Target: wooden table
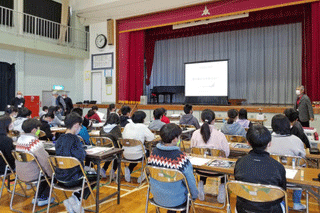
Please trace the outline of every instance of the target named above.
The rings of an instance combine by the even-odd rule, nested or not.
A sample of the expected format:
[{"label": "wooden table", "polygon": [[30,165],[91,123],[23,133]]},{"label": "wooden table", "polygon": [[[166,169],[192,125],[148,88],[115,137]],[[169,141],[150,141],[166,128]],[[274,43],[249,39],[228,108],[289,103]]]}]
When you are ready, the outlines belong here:
[{"label": "wooden table", "polygon": [[[287,178],[287,182],[290,183],[294,184],[306,190],[311,193],[320,201],[320,194],[312,188],[315,187],[320,188],[320,181],[316,181],[312,178],[317,178],[319,173],[320,173],[320,169],[310,168],[300,168],[296,167],[297,173],[294,177],[295,178]],[[212,159],[212,160],[207,163],[207,164],[199,166],[200,165],[193,165],[193,168],[196,169],[204,170],[221,173],[229,175],[234,175],[234,166],[229,168],[217,167],[210,166],[206,165],[213,161],[213,160],[218,159],[226,160],[231,161],[236,161],[237,159],[224,158],[216,157],[208,157]],[[200,155],[195,155],[193,154],[188,156],[193,156],[202,158],[204,157]],[[285,166],[286,169],[293,169],[293,167],[289,166]]]},{"label": "wooden table", "polygon": [[53,132],[61,133],[65,133],[67,129],[66,127],[52,127],[49,129]]},{"label": "wooden table", "polygon": [[[99,204],[111,198],[116,195],[117,195],[117,204],[120,204],[120,180],[121,172],[120,174],[121,168],[121,156],[124,150],[119,148],[112,148],[112,149],[105,152],[103,152],[93,154],[87,153],[86,158],[91,161],[97,165],[97,177],[96,198],[96,212],[98,213],[99,211]],[[99,199],[100,178],[101,162],[103,162],[115,159],[116,158],[118,163],[117,178],[118,185],[117,190],[118,191],[102,199]],[[45,147],[47,152],[50,154],[55,155],[55,149],[51,148],[47,148]],[[47,143],[45,144],[49,144],[51,143]]]},{"label": "wooden table", "polygon": [[[250,118],[247,119],[253,123],[258,123],[263,125],[264,123],[265,121],[266,123],[267,119],[261,120]],[[227,121],[228,119],[229,118],[217,117],[215,119],[216,122],[223,122],[224,120]]]}]

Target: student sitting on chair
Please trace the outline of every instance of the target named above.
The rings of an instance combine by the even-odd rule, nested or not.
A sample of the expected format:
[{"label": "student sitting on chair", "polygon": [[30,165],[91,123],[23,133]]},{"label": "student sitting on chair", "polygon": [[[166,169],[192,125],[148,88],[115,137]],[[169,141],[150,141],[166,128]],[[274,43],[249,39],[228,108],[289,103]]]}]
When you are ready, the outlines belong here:
[{"label": "student sitting on chair", "polygon": [[191,125],[195,126],[196,129],[199,129],[200,127],[198,120],[192,115],[193,111],[192,109],[192,105],[188,104],[187,103],[184,107],[184,109],[185,115],[182,116],[180,120],[180,124]]},{"label": "student sitting on chair", "polygon": [[8,105],[5,110],[5,115],[9,116],[11,119],[12,124],[14,121],[15,121],[18,114],[18,108],[16,108],[13,106]]},{"label": "student sitting on chair", "polygon": [[13,130],[20,131],[18,132],[23,133],[22,125],[24,121],[31,117],[32,112],[28,109],[29,108],[24,107],[19,110],[16,120],[13,123]]},{"label": "student sitting on chair", "polygon": [[89,110],[86,116],[84,117],[90,120],[93,120],[97,122],[101,122],[101,120],[99,116],[97,116],[99,115],[95,113],[94,110]]},{"label": "student sitting on chair", "polygon": [[[281,155],[298,156],[305,157],[306,153],[305,151],[303,142],[295,135],[291,135],[290,130],[290,121],[285,115],[281,114],[276,114],[278,115],[273,116],[271,123],[272,129],[273,129],[271,145],[267,150],[270,154]],[[294,202],[293,209],[296,210],[302,210],[307,209],[305,205],[301,204],[301,200],[302,192],[301,190],[293,190],[293,204]]]},{"label": "student sitting on chair", "polygon": [[[81,129],[82,117],[73,112],[66,116],[65,123],[67,129],[66,133],[60,136],[55,145],[56,151],[56,156],[76,157],[83,165],[86,156],[86,152],[83,147],[81,142],[77,135]],[[69,187],[78,186],[82,184],[82,179],[79,179],[84,175],[79,167],[75,167],[71,169],[56,169],[56,177],[59,181],[64,182],[64,185]],[[72,196],[68,199],[63,201],[64,204],[68,212],[84,212],[80,202],[81,195],[80,191],[72,194]],[[83,197],[85,200],[89,197],[90,193],[89,188],[85,188]],[[88,175],[89,182],[93,181],[97,179],[97,175]]]},{"label": "student sitting on chair", "polygon": [[[9,116],[5,115],[0,117],[0,151],[2,152],[9,164],[12,169],[15,169],[15,161],[12,154],[11,153],[13,149],[14,151],[13,140],[9,137],[7,136],[11,122],[11,118]],[[4,160],[0,156],[0,175],[3,175],[5,171],[6,164]]]},{"label": "student sitting on chair", "polygon": [[[39,120],[29,118],[23,122],[22,127],[25,134],[23,134],[18,138],[16,147],[16,151],[21,151],[31,153],[36,157],[47,176],[50,177],[52,176],[52,170],[49,164],[48,160],[49,154],[45,150],[43,144],[36,136],[39,135],[41,123]],[[29,162],[22,162],[16,161],[16,173],[21,180],[28,182],[37,180],[39,175],[40,169],[35,161]],[[41,181],[39,188],[38,201],[37,206],[43,206],[48,204],[48,200],[50,189],[49,184],[45,181]],[[54,198],[51,198],[51,204],[54,200]],[[34,203],[34,200],[31,202]]]},{"label": "student sitting on chair", "polygon": [[[175,124],[171,123],[163,126],[160,131],[162,142],[157,144],[153,150],[148,160],[148,165],[167,168],[172,169],[177,169],[183,173],[186,177],[191,193],[192,199],[196,199],[198,197],[198,193],[195,179],[193,173],[193,168],[185,153],[181,152],[177,144],[179,142],[182,131],[180,127]],[[180,182],[166,183],[162,183],[150,178],[151,194],[152,192],[154,201],[160,205],[168,207],[175,207],[181,205],[185,203],[187,199],[187,194],[188,192],[185,183]]]},{"label": "student sitting on chair", "polygon": [[[238,160],[235,165],[234,174],[236,180],[252,183],[257,183],[261,184],[272,185],[281,187],[286,191],[286,172],[284,167],[282,164],[270,157],[270,154],[266,151],[267,147],[271,145],[271,135],[268,129],[259,124],[251,126],[247,133],[247,139],[252,148],[248,155],[245,156]],[[265,213],[275,213],[284,212],[284,208],[281,203],[282,199],[271,202],[262,203],[260,202],[252,202],[242,198],[238,197],[237,198],[236,208],[238,213],[256,212]]]},{"label": "student sitting on chair", "polygon": [[119,116],[116,111],[117,111],[116,106],[115,104],[110,104],[107,110],[106,119],[108,119],[109,115],[112,113],[114,113]]},{"label": "student sitting on chair", "polygon": [[82,125],[83,126],[87,128],[88,130],[88,126],[89,128],[92,124],[89,119],[88,119],[84,117],[83,116],[83,110],[80,108],[74,108],[73,107],[72,112],[74,112],[81,116],[83,120]]},{"label": "student sitting on chair", "polygon": [[96,121],[97,119],[100,123],[101,121],[101,120],[105,118],[105,114],[98,111],[98,107],[96,106],[92,106],[92,108],[91,108],[94,112],[99,118],[99,121],[97,118]]},{"label": "student sitting on chair", "polygon": [[131,119],[130,120],[130,116],[131,108],[128,106],[123,106],[121,109],[121,113],[122,115],[120,117],[120,125],[121,127],[125,127],[128,123],[133,123]]},{"label": "student sitting on chair", "polygon": [[44,131],[46,134],[45,136],[38,138],[41,140],[48,140],[52,141],[54,137],[54,135],[51,131],[49,123],[53,121],[54,117],[54,115],[52,114],[47,114],[43,115],[40,119],[41,123],[40,130]]},{"label": "student sitting on chair", "polygon": [[39,116],[40,118],[44,115],[48,113],[49,107],[47,106],[43,106],[42,109],[43,110],[39,112]]},{"label": "student sitting on chair", "polygon": [[153,111],[154,119],[149,125],[148,127],[150,130],[159,131],[164,124],[165,126],[165,123],[161,121],[161,119],[163,115],[163,110],[160,108],[158,108]]},{"label": "student sitting on chair", "polygon": [[247,110],[243,108],[239,110],[239,118],[236,122],[240,124],[243,128],[248,128],[252,126],[252,124],[247,118]]},{"label": "student sitting on chair", "polygon": [[303,143],[304,143],[306,148],[310,148],[310,143],[308,139],[300,122],[298,121],[299,117],[299,112],[296,110],[292,108],[289,108],[284,111],[285,116],[289,119],[291,128],[290,127],[290,132],[291,134],[296,136],[300,138]]},{"label": "student sitting on chair", "polygon": [[[122,137],[121,130],[119,126],[120,121],[119,116],[115,113],[111,113],[107,118],[107,120],[103,128],[100,132],[100,136],[107,137],[111,139],[113,143],[114,147],[119,148],[117,140]],[[113,167],[110,171],[110,182],[114,179],[116,178],[115,172],[117,169],[118,163],[117,165],[117,160],[114,160]],[[112,161],[107,161],[101,169],[101,176],[105,178],[106,176],[106,172],[111,162]]]},{"label": "student sitting on chair", "polygon": [[[201,120],[204,122],[200,129],[195,131],[192,136],[191,141],[191,147],[207,148],[211,148],[221,150],[225,152],[225,157],[229,157],[230,150],[228,142],[224,134],[214,128],[215,116],[214,112],[209,109],[205,109],[201,114]],[[225,188],[225,181],[223,178],[219,187],[219,191],[217,199],[219,203],[225,203],[225,195],[226,197],[224,186]],[[199,195],[199,200],[204,200],[204,186],[206,183],[206,177],[200,176],[200,181],[198,185]]]},{"label": "student sitting on chair", "polygon": [[48,113],[46,114],[52,114],[54,115],[54,119],[49,123],[51,127],[63,126],[64,124],[62,120],[60,120],[56,114],[56,110],[58,109],[54,106],[50,106],[48,110]]},{"label": "student sitting on chair", "polygon": [[[132,119],[133,123],[128,123],[125,127],[122,136],[125,139],[133,139],[141,141],[144,144],[145,141],[150,141],[154,140],[155,136],[154,135],[148,128],[144,123],[144,119],[146,118],[146,113],[142,111],[137,111],[133,114]],[[137,160],[137,161],[141,160],[144,155],[142,151],[143,151],[140,145],[136,146],[130,147],[124,147],[124,152],[123,154],[126,159],[131,160]],[[125,167],[125,180],[130,183],[131,178],[131,174],[137,163],[130,163],[129,167]],[[138,179],[138,183],[141,183],[144,179],[145,177],[143,172],[142,174]],[[147,153],[147,158],[148,156],[148,151]]]},{"label": "student sitting on chair", "polygon": [[238,111],[234,109],[230,109],[229,111],[228,109],[228,118],[227,123],[224,123],[221,128],[221,132],[227,135],[239,135],[245,137],[246,137],[246,132],[244,128],[238,123],[236,122],[238,114]]},{"label": "student sitting on chair", "polygon": [[[88,132],[87,127],[82,123],[80,132],[76,135],[79,135],[84,141],[86,145],[90,145],[90,136]],[[77,113],[81,118],[82,116],[82,109],[78,108],[74,108],[72,111],[72,112]],[[79,110],[76,109],[81,109]]]}]

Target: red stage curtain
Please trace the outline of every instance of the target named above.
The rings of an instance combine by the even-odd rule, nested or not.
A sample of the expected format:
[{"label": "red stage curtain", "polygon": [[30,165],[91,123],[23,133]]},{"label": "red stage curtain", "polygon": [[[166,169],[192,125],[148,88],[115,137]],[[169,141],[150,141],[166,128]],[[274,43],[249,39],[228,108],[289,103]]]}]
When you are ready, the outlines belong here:
[{"label": "red stage curtain", "polygon": [[138,31],[134,32],[122,33],[119,36],[119,98],[119,103],[124,103],[131,104],[140,103],[140,97],[143,93],[143,85],[144,67],[145,35],[144,31]]},{"label": "red stage curtain", "polygon": [[311,26],[312,24],[311,33],[312,37],[311,40],[312,44],[311,45],[311,69],[307,70],[308,74],[307,75],[310,80],[311,86],[309,83],[307,86],[308,91],[308,95],[309,95],[311,100],[315,101],[319,101],[320,99],[320,91],[319,93],[320,87],[320,39],[320,2],[315,2],[311,4]]}]

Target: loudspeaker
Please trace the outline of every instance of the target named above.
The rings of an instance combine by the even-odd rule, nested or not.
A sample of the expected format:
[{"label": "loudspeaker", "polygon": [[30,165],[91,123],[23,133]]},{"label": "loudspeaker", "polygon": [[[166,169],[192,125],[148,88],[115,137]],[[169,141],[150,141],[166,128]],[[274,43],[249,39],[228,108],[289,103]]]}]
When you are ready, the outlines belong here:
[{"label": "loudspeaker", "polygon": [[114,43],[114,20],[112,19],[108,19],[107,22],[107,37],[108,45],[113,45]]}]

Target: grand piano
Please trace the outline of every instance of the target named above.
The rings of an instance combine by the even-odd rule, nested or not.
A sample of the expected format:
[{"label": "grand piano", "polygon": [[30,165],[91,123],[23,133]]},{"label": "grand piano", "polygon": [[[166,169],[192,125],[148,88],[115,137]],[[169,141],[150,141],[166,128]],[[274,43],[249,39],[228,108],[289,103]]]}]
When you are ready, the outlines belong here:
[{"label": "grand piano", "polygon": [[154,86],[152,90],[151,89],[151,94],[155,96],[158,104],[159,102],[159,96],[162,95],[164,96],[164,102],[165,104],[166,96],[166,95],[170,95],[170,103],[172,103],[172,98],[173,94],[184,94],[185,88],[184,86]]}]

